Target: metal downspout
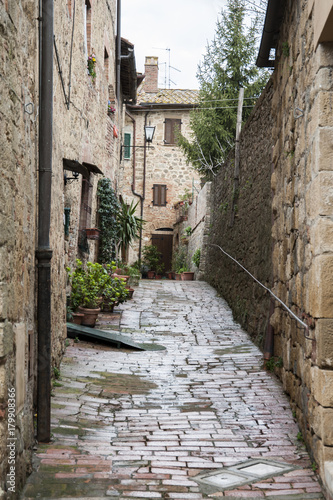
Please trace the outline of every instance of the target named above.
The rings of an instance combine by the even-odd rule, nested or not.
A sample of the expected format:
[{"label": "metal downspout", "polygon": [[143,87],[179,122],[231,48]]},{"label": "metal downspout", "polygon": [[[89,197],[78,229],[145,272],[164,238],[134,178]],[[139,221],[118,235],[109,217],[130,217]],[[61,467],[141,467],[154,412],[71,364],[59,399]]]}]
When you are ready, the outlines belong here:
[{"label": "metal downspout", "polygon": [[[131,188],[133,195],[139,197],[140,201],[140,216],[142,219],[143,211],[143,206],[144,200],[143,196],[135,191],[136,169],[136,152],[135,154],[136,146],[136,139],[135,141],[136,135],[136,122],[134,117],[126,110],[126,115],[132,120],[133,126],[133,172]],[[142,237],[142,230],[140,230],[139,248],[139,252],[138,256],[140,262],[141,261],[141,257]]]},{"label": "metal downspout", "polygon": [[117,58],[116,87],[116,91],[118,103],[118,115],[120,119],[120,81],[121,59],[121,0],[117,0],[117,45],[116,50]]},{"label": "metal downspout", "polygon": [[49,241],[51,206],[52,152],[53,91],[53,29],[54,9],[53,0],[40,0],[42,4],[41,35],[41,58],[39,66],[40,89],[39,102],[39,174],[38,197],[38,245],[36,253],[38,272],[37,319],[38,336],[37,387],[37,438],[41,443],[50,441],[50,406],[51,386],[51,264],[52,252]]},{"label": "metal downspout", "polygon": [[[144,151],[143,172],[143,187],[142,191],[143,193],[141,199],[141,209],[140,214],[141,220],[143,220],[144,204],[145,197],[146,175],[146,136],[144,133]],[[141,264],[142,246],[142,233],[143,229],[141,224],[140,234],[139,247],[139,261]],[[144,130],[146,129],[148,112],[145,113]]]}]

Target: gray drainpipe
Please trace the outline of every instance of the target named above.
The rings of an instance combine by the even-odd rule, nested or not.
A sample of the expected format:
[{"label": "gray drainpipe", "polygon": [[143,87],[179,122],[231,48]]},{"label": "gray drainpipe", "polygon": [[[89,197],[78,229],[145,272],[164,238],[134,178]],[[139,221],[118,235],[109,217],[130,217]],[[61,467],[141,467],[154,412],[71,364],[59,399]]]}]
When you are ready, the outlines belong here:
[{"label": "gray drainpipe", "polygon": [[120,117],[120,81],[121,59],[121,0],[117,0],[117,45],[116,49],[117,57],[117,62],[116,81],[117,79],[116,86],[116,91],[118,102],[118,114]]},{"label": "gray drainpipe", "polygon": [[[143,216],[143,209],[144,197],[140,194],[135,191],[136,169],[136,156],[135,152],[136,148],[135,146],[136,142],[135,140],[136,136],[136,122],[134,117],[126,110],[126,113],[128,117],[132,120],[133,126],[133,174],[131,188],[133,195],[139,197],[140,201],[140,213],[141,219]],[[142,243],[142,230],[140,231],[139,246],[139,251],[138,256],[140,263],[141,261]]]},{"label": "gray drainpipe", "polygon": [[41,47],[41,59],[39,63],[40,92],[39,101],[39,175],[38,198],[38,245],[36,253],[38,272],[37,317],[38,339],[38,356],[37,403],[37,439],[41,442],[50,442],[50,407],[51,385],[51,264],[52,252],[49,241],[51,206],[52,152],[53,91],[53,27],[54,9],[53,0],[40,0],[42,4],[41,35],[40,39]]}]

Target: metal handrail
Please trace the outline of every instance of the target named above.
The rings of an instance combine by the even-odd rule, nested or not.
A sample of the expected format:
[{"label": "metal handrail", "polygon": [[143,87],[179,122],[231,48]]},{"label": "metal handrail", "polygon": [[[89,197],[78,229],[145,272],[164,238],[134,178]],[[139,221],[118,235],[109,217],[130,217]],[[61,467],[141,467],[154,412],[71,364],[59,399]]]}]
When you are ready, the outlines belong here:
[{"label": "metal handrail", "polygon": [[305,338],[311,340],[316,340],[311,337],[308,336],[309,332],[309,328],[307,324],[300,320],[300,318],[291,311],[292,310],[267,287],[264,285],[256,278],[241,264],[218,245],[216,244],[211,244],[210,242],[209,246],[214,246],[220,249],[223,254],[224,254],[233,261],[239,266],[256,282],[268,292],[269,292],[271,296],[280,303],[297,322],[302,325],[303,328],[305,328],[305,332],[304,334]]}]

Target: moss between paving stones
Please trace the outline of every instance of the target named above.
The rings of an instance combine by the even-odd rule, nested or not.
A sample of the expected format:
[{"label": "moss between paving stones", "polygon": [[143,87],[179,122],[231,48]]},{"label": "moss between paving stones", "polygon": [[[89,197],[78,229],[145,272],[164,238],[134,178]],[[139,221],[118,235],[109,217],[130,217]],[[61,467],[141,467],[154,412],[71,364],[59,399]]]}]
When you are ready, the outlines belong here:
[{"label": "moss between paving stones", "polygon": [[111,398],[118,394],[147,394],[150,390],[158,387],[156,384],[151,382],[136,375],[123,374],[106,372],[94,372],[102,378],[84,377],[77,378],[77,381],[84,382],[88,385],[88,391],[85,393],[93,397],[98,397],[97,393],[89,393],[89,386],[101,387],[100,397]]}]

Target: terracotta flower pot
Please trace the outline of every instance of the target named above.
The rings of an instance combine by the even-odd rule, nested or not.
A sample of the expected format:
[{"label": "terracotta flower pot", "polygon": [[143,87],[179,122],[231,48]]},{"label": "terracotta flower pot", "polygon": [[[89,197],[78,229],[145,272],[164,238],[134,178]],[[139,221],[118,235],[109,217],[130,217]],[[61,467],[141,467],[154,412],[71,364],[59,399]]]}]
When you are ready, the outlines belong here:
[{"label": "terracotta flower pot", "polygon": [[181,274],[180,273],[176,273],[175,275],[175,279],[177,280],[181,280]]},{"label": "terracotta flower pot", "polygon": [[134,289],[128,286],[126,286],[127,291],[128,289],[129,295],[129,299],[132,299],[134,293]]},{"label": "terracotta flower pot", "polygon": [[183,272],[181,275],[181,279],[184,281],[189,280],[193,280],[194,278],[194,272]]},{"label": "terracotta flower pot", "polygon": [[148,279],[153,279],[155,276],[155,272],[153,271],[148,271],[147,276],[148,274]]},{"label": "terracotta flower pot", "polygon": [[85,326],[87,326],[94,327],[99,313],[102,310],[99,308],[92,309],[84,308],[80,306],[78,309],[84,316],[81,324]]},{"label": "terracotta flower pot", "polygon": [[84,316],[84,314],[82,313],[73,312],[72,315],[73,319],[73,323],[78,325],[81,324]]}]

